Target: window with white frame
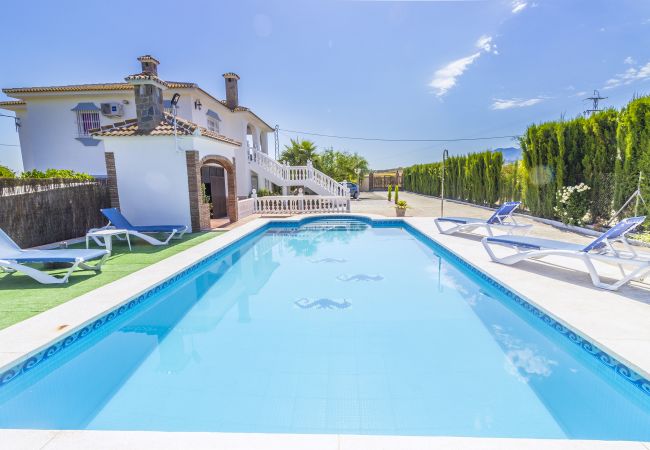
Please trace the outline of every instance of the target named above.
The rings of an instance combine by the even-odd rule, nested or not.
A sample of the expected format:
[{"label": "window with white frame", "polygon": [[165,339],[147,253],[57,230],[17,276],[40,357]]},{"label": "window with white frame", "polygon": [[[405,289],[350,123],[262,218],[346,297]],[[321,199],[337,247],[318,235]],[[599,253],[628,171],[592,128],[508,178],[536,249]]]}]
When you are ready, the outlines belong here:
[{"label": "window with white frame", "polygon": [[76,110],[78,133],[79,136],[88,136],[90,135],[89,131],[100,127],[100,120],[99,111],[95,110]]},{"label": "window with white frame", "polygon": [[206,112],[207,130],[217,133],[220,133],[220,123],[221,119],[217,112],[214,111],[210,109]]},{"label": "window with white frame", "polygon": [[212,132],[219,133],[219,121],[215,119],[211,118],[207,118],[207,129]]}]

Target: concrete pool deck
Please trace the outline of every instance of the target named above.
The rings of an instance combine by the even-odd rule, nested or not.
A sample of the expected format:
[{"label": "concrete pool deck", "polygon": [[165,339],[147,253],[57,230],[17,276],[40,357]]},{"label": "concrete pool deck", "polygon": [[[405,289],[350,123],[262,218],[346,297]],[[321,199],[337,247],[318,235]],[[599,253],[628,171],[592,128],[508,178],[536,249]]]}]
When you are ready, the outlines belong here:
[{"label": "concrete pool deck", "polygon": [[[430,217],[412,217],[404,219],[414,227],[520,295],[539,308],[645,376],[650,376],[650,284],[633,283],[616,293],[593,288],[585,271],[570,260],[552,259],[549,263],[525,262],[512,267],[491,263],[477,237],[439,235]],[[650,449],[650,443],[597,441],[382,436],[207,433],[29,430],[0,430],[0,442],[8,448],[168,448],[289,449],[293,448],[326,449],[555,449]],[[111,310],[163,280],[268,223],[269,219],[255,219],[226,233],[25,321],[0,331],[0,373]],[[603,274],[616,274],[610,267],[599,267]],[[298,220],[300,216],[284,220]],[[378,219],[382,217],[366,215]]]}]

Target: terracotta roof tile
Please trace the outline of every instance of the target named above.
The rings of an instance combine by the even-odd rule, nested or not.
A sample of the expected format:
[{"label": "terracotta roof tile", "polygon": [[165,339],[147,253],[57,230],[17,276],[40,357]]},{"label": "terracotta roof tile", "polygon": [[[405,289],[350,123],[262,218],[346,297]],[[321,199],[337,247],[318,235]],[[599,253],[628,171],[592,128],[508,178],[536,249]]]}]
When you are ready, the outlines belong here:
[{"label": "terracotta roof tile", "polygon": [[[164,119],[152,130],[148,132],[139,131],[137,123],[137,119],[129,119],[89,131],[94,136],[114,137],[129,136],[143,136],[147,135],[162,136],[174,136],[173,115],[165,113]],[[194,123],[177,117],[176,122],[176,129],[177,135],[186,136],[194,135],[198,134],[206,137],[236,146],[240,146],[241,142],[231,138],[210,131]]]},{"label": "terracotta roof tile", "polygon": [[[61,92],[72,92],[95,91],[133,90],[133,85],[129,83],[97,83],[95,84],[85,84],[58,86],[25,87],[19,88],[6,88],[1,90],[6,94],[36,93]],[[194,88],[198,87],[195,83],[185,82],[170,82],[165,82],[169,88],[174,88],[178,89],[183,88]]]},{"label": "terracotta roof tile", "polygon": [[138,61],[143,62],[153,62],[156,64],[160,64],[160,63],[157,59],[152,56],[148,54],[146,55],[144,55],[137,58]]},{"label": "terracotta roof tile", "polygon": [[145,72],[130,75],[125,78],[126,81],[130,81],[147,80],[156,82],[166,87],[170,86],[164,81],[157,76],[153,74]]},{"label": "terracotta roof tile", "polygon": [[19,106],[26,105],[26,101],[16,100],[14,101],[0,101],[0,107],[7,106]]}]

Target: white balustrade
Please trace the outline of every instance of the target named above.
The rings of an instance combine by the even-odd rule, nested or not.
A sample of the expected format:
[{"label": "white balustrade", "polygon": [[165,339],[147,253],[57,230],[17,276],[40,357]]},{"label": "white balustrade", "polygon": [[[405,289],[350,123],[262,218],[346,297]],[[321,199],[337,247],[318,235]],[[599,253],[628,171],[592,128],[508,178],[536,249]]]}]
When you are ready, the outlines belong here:
[{"label": "white balustrade", "polygon": [[[275,177],[282,180],[284,186],[299,185],[304,185],[312,189],[317,186],[322,188],[333,196],[337,196],[349,198],[350,192],[347,186],[341,184],[335,180],[312,166],[310,161],[307,166],[290,166],[281,164],[266,154],[255,149],[249,149],[251,156],[251,161],[255,163]],[[313,183],[315,186],[309,186]]]},{"label": "white balustrade", "polygon": [[276,196],[254,197],[251,199],[255,201],[255,213],[262,214],[294,214],[317,213],[342,213],[349,212],[350,202],[349,197],[333,196],[324,196],[296,195],[294,196]]},{"label": "white balustrade", "polygon": [[255,198],[249,198],[248,199],[238,200],[238,219],[240,220],[245,217],[252,215],[255,211]]}]

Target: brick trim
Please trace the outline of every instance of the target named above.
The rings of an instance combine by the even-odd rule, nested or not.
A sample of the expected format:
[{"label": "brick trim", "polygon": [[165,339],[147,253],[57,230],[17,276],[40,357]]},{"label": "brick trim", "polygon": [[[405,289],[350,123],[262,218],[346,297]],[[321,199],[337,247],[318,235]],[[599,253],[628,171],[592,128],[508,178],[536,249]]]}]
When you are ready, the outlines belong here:
[{"label": "brick trim", "polygon": [[195,150],[186,151],[186,164],[188,180],[189,202],[191,222],[192,231],[197,231],[201,229],[201,210],[200,206],[201,202],[200,173],[200,168],[198,152]]},{"label": "brick trim", "polygon": [[110,152],[105,152],[105,162],[107,174],[107,184],[109,193],[110,203],[111,207],[116,208],[120,208],[118,185],[117,184],[117,178],[114,153]]}]

